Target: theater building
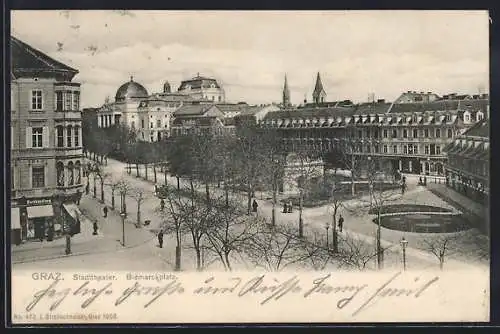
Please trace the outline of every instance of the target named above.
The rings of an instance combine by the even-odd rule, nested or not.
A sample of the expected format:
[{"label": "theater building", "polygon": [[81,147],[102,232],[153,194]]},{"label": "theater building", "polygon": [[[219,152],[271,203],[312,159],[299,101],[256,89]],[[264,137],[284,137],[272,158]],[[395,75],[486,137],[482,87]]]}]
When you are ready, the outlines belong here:
[{"label": "theater building", "polygon": [[11,37],[11,169],[11,224],[13,243],[19,244],[23,240],[49,240],[63,234],[71,224],[76,222],[80,213],[76,205],[82,193],[82,167],[83,163],[80,100],[80,84],[72,81],[78,71],[49,57],[45,54],[16,38]]}]

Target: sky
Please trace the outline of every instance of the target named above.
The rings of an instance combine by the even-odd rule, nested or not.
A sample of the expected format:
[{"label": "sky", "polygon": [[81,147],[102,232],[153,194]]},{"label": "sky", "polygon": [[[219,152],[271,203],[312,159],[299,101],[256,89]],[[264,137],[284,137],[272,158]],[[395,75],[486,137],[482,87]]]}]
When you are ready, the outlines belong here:
[{"label": "sky", "polygon": [[56,59],[80,71],[74,80],[82,84],[82,107],[99,107],[108,95],[112,101],[119,86],[130,80],[131,75],[151,93],[161,92],[163,83],[167,80],[176,91],[182,81],[200,75],[216,78],[225,90],[227,102],[245,101],[252,104],[281,102],[284,76],[287,75],[293,105],[311,101],[316,77],[319,71],[329,101],[350,99],[356,102],[365,102],[372,93],[376,99],[394,100],[404,91],[431,91],[441,95],[454,92],[468,94],[487,93],[489,85],[489,20],[487,11],[190,11],[15,11],[11,12],[11,34]]}]

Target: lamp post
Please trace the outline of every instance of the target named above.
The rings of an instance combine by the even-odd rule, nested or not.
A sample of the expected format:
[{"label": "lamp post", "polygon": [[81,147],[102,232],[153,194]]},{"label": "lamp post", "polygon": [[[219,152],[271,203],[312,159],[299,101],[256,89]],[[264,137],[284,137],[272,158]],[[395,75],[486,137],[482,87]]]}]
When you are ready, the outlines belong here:
[{"label": "lamp post", "polygon": [[126,216],[127,216],[125,212],[121,212],[120,214],[122,221],[122,246],[125,247],[125,220]]},{"label": "lamp post", "polygon": [[403,268],[405,272],[406,270],[406,249],[408,242],[403,236],[400,242],[402,248],[403,254]]}]

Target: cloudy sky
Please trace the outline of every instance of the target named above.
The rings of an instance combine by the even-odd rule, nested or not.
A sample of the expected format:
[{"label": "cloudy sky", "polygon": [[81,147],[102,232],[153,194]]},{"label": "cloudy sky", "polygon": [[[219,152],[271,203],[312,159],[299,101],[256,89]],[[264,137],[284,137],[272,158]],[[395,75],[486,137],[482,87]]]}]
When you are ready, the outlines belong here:
[{"label": "cloudy sky", "polygon": [[479,91],[488,92],[489,52],[489,24],[487,11],[380,11],[276,12],[249,11],[245,12],[181,11],[13,11],[11,20],[12,34],[30,45],[79,70],[76,80],[82,83],[82,103],[84,107],[100,106],[107,95],[113,99],[118,87],[132,76],[152,93],[161,91],[162,83],[167,79],[175,90],[183,79],[191,78],[197,74],[214,77],[224,86],[227,100],[232,102],[267,103],[280,101],[284,75],[287,74],[293,103],[300,104],[306,96],[310,102],[316,74],[319,70],[329,100],[348,99],[365,102],[371,92],[378,98],[395,99],[403,90],[431,91],[441,94],[453,92],[474,94]]}]

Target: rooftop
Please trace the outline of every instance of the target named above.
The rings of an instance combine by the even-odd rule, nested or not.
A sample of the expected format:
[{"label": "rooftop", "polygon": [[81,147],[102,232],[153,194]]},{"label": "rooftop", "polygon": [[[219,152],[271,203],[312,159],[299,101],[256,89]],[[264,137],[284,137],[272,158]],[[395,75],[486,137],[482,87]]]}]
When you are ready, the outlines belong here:
[{"label": "rooftop", "polygon": [[63,76],[63,80],[71,81],[72,79],[79,71],[54,59],[16,38],[11,35],[11,73],[15,78],[24,76],[43,75],[50,75]]},{"label": "rooftop", "polygon": [[474,137],[490,138],[489,119],[484,119],[475,124],[462,135],[467,137],[469,136]]}]

